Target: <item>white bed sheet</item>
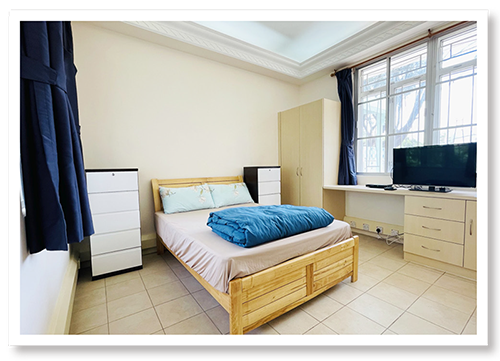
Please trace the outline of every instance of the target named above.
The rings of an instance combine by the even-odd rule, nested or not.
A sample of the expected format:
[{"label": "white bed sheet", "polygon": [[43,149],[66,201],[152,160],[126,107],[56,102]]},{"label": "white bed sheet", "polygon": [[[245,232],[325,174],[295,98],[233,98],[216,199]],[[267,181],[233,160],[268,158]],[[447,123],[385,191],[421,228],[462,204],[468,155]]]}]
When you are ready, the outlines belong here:
[{"label": "white bed sheet", "polygon": [[[216,234],[206,225],[210,212],[231,207],[223,207],[218,209],[211,209],[172,214],[165,214],[161,211],[155,212],[155,219],[156,231],[166,244],[179,258],[193,269],[217,290],[227,293],[230,280],[252,274],[298,256],[335,244],[352,236],[350,226],[345,222],[336,219],[329,226],[267,243],[262,245],[250,248],[244,248],[228,242]],[[259,206],[255,204],[245,204],[237,206]]]}]

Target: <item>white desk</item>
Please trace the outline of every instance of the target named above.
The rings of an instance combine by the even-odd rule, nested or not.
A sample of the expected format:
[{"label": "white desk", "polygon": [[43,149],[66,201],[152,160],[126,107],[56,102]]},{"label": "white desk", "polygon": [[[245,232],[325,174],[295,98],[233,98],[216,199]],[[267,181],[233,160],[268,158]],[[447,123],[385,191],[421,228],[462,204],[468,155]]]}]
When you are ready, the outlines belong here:
[{"label": "white desk", "polygon": [[471,278],[476,278],[476,207],[477,193],[474,191],[454,190],[448,193],[440,192],[412,191],[408,189],[399,189],[392,191],[388,191],[378,188],[370,188],[363,185],[350,186],[342,185],[325,185],[323,189],[323,207],[338,219],[345,219],[346,197],[346,192],[399,196],[404,198],[404,231],[405,235],[404,252],[405,260],[413,261]]}]

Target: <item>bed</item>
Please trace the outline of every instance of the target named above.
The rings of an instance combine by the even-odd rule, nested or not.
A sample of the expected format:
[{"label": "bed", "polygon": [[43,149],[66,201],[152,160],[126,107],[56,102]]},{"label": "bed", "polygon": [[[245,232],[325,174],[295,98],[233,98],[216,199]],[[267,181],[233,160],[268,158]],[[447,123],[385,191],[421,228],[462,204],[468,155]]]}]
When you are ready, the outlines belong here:
[{"label": "bed", "polygon": [[[163,214],[159,187],[177,188],[205,184],[228,184],[243,182],[241,175],[234,177],[221,177],[178,179],[152,179],[152,184],[155,212],[155,223],[158,254],[163,254],[166,248],[177,259],[218,302],[229,314],[230,334],[244,334],[308,301],[342,281],[350,277],[352,283],[357,280],[359,240],[357,236],[351,237],[350,227],[341,221],[335,221],[327,227],[271,242],[252,248],[242,248],[224,240],[211,231],[206,222],[209,212],[217,210],[213,209],[174,214]],[[254,204],[242,204],[241,206],[257,206]]]}]

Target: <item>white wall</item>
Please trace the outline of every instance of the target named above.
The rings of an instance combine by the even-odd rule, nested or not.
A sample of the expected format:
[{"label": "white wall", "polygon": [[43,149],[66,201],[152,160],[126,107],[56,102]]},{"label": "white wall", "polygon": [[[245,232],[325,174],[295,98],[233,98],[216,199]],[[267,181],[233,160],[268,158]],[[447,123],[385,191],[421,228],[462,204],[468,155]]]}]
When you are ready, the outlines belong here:
[{"label": "white wall", "polygon": [[274,165],[278,163],[278,112],[296,106],[299,99],[299,87],[294,85],[117,33],[83,22],[72,22],[74,42],[75,63],[78,69],[77,78],[79,109],[85,164],[86,168],[139,167],[141,221],[143,238],[154,238],[152,191],[150,183],[152,178],[174,178],[235,175],[242,174],[243,165]]},{"label": "white wall", "polygon": [[30,255],[27,249],[24,218],[21,214],[21,225],[20,230],[21,236],[20,255],[21,255],[20,266],[20,334],[43,334],[47,333],[56,304],[70,259],[70,252],[58,251],[42,251],[36,254]]}]

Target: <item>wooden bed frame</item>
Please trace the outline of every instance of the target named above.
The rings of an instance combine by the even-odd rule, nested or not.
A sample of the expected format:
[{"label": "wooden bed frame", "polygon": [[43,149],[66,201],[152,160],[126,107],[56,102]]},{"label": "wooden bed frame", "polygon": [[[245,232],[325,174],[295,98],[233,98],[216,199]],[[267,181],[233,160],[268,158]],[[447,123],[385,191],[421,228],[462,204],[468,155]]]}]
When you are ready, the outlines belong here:
[{"label": "wooden bed frame", "polygon": [[[356,282],[358,274],[358,260],[359,238],[355,236],[331,246],[297,257],[251,275],[231,280],[229,284],[229,293],[223,293],[213,287],[196,272],[175,255],[165,244],[157,233],[157,253],[162,255],[167,248],[220,304],[229,313],[231,334],[243,334],[258,327],[308,301],[351,276],[351,282]],[[163,210],[158,186],[173,187],[185,187],[207,183],[212,184],[228,184],[242,182],[242,176],[224,177],[152,180],[152,184],[155,212]]]}]

